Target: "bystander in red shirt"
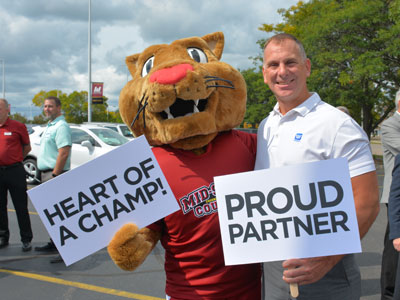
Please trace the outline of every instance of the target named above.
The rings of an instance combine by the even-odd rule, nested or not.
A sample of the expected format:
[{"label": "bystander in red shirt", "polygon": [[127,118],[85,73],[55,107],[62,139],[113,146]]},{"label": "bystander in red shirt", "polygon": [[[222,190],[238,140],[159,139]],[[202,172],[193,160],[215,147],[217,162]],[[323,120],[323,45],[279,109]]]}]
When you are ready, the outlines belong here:
[{"label": "bystander in red shirt", "polygon": [[8,118],[2,127],[0,125],[0,166],[8,166],[23,161],[23,154],[21,145],[29,145],[30,143],[29,137],[26,126],[22,123]]}]

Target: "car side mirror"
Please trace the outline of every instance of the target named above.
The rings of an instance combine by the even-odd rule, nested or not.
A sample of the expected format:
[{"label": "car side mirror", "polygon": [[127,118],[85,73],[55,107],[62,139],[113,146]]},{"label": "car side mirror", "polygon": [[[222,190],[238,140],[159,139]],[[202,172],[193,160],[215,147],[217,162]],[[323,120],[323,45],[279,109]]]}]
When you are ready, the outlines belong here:
[{"label": "car side mirror", "polygon": [[81,146],[86,147],[90,150],[88,151],[92,151],[94,147],[90,141],[89,140],[85,140],[81,142]]}]

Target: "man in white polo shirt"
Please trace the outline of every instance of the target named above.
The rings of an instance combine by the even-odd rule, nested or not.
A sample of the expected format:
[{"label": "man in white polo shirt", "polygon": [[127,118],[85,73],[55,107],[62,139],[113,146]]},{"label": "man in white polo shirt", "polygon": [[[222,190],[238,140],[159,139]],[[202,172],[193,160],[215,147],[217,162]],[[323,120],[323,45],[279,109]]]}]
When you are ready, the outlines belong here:
[{"label": "man in white polo shirt", "polygon": [[[255,169],[272,168],[296,164],[343,157],[348,159],[355,204],[361,238],[365,235],[379,213],[378,186],[374,163],[366,134],[351,117],[321,100],[317,93],[309,93],[306,82],[311,70],[311,62],[306,56],[303,46],[296,38],[288,34],[277,34],[265,43],[263,71],[264,79],[277,99],[277,103],[270,115],[262,121],[258,131],[257,155]],[[299,299],[316,300],[334,299],[347,300],[359,300],[361,292],[361,283],[359,270],[352,255],[338,255],[303,259],[290,259],[283,262],[264,263],[267,300],[283,300],[290,299],[288,283],[299,283]]]}]

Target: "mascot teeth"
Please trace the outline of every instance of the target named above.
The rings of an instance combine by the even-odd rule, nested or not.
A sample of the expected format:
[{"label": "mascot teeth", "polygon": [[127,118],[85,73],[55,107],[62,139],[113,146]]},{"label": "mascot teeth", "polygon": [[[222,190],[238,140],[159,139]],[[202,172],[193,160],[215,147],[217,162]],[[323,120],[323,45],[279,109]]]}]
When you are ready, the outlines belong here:
[{"label": "mascot teeth", "polygon": [[201,112],[204,111],[207,103],[207,99],[187,100],[185,100],[177,98],[174,104],[167,108],[163,111],[160,114],[163,119],[173,119],[178,117],[189,116],[195,113]]}]

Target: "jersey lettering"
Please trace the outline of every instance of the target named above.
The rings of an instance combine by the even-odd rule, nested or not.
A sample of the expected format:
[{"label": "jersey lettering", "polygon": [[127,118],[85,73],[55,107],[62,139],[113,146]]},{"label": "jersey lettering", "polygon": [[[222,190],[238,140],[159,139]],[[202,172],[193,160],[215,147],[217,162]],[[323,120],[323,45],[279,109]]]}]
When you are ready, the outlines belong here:
[{"label": "jersey lettering", "polygon": [[179,201],[183,213],[186,214],[193,211],[194,215],[199,218],[213,213],[217,212],[217,204],[215,196],[215,189],[213,181],[209,186],[203,186],[191,192],[180,199]]}]

